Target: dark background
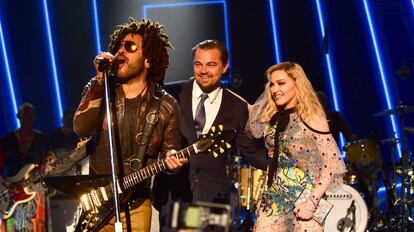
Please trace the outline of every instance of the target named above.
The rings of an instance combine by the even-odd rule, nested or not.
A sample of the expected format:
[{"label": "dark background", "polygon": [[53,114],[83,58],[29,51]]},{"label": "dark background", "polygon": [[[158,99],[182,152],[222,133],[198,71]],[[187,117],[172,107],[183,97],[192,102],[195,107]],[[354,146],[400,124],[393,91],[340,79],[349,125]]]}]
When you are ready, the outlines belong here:
[{"label": "dark background", "polygon": [[[97,44],[92,0],[73,0],[69,1],[49,0],[34,0],[12,1],[1,0],[0,5],[0,17],[6,53],[1,46],[0,75],[1,106],[0,121],[0,136],[17,128],[15,113],[7,80],[7,72],[5,61],[7,56],[17,106],[24,102],[30,102],[38,109],[36,128],[46,132],[60,126],[61,121],[54,84],[44,11],[44,2],[48,4],[51,33],[63,110],[77,106],[83,86],[95,74],[92,61],[98,50],[106,50],[110,35],[117,24],[127,22],[129,16],[141,19],[144,15],[144,6],[148,7],[145,13],[148,18],[164,23],[175,49],[170,52],[170,67],[166,76],[166,82],[189,79],[192,75],[191,48],[197,43],[206,39],[228,40],[231,58],[230,77],[240,85],[229,86],[252,104],[263,90],[265,69],[277,62],[273,41],[269,0],[245,1],[230,0],[226,1],[198,1],[165,1],[106,0],[97,2],[97,9],[101,49]],[[387,109],[384,91],[367,20],[363,0],[336,1],[332,0],[320,0],[326,28],[325,39],[321,35],[316,1],[302,0],[273,0],[281,61],[294,61],[301,64],[315,88],[326,92],[333,103],[325,59],[327,51],[331,58],[340,108],[344,116],[359,138],[387,139],[393,134],[389,117],[373,117],[374,113]],[[371,17],[375,31],[392,105],[396,106],[400,101],[407,105],[414,105],[414,29],[414,7],[411,0],[366,0],[371,10]],[[414,127],[413,114],[404,114],[405,126]],[[189,3],[189,5],[162,7],[158,4],[174,3]],[[389,146],[383,145],[383,156],[389,161]],[[408,142],[412,144],[414,135],[405,133]],[[410,72],[397,75],[401,67]],[[226,37],[226,19],[228,32]]]}]

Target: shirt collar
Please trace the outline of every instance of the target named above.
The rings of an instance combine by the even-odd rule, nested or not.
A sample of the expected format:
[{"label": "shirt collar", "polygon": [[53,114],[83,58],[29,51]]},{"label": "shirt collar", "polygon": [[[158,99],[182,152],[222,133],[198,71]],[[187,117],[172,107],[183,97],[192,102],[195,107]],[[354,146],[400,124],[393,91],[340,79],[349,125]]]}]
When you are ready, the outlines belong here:
[{"label": "shirt collar", "polygon": [[[209,101],[211,105],[214,101],[215,101],[220,93],[221,93],[222,89],[221,85],[213,91],[207,94],[208,96],[209,97],[205,100],[208,101]],[[199,86],[196,81],[197,80],[194,80],[193,85],[193,90],[192,95],[195,99],[199,100],[202,94],[204,93]]]}]

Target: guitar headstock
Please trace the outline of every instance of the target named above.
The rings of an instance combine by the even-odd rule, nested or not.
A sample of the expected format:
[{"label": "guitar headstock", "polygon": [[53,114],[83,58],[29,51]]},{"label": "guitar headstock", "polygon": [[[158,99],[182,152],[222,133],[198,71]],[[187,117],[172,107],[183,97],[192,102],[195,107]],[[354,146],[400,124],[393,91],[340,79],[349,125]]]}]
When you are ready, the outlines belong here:
[{"label": "guitar headstock", "polygon": [[211,127],[211,128],[207,134],[203,134],[201,138],[195,143],[195,147],[196,146],[198,151],[201,152],[207,151],[209,153],[213,153],[213,155],[216,159],[218,156],[218,152],[222,154],[223,153],[224,153],[226,149],[230,149],[231,147],[230,143],[229,143],[235,136],[237,132],[235,129],[231,129],[223,130],[223,125],[220,125],[216,127],[215,126]]}]

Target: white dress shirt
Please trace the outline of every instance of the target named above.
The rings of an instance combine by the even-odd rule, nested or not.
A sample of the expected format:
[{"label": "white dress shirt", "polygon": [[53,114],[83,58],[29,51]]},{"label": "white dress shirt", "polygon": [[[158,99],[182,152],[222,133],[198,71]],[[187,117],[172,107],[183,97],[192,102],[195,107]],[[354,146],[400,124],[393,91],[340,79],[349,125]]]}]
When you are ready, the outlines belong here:
[{"label": "white dress shirt", "polygon": [[[216,89],[210,93],[207,93],[208,97],[204,102],[205,111],[206,115],[206,120],[202,133],[203,134],[207,133],[211,127],[218,113],[221,104],[222,98],[223,88],[222,90],[221,86]],[[192,99],[192,110],[193,120],[195,119],[196,109],[200,101],[200,96],[204,93],[195,81],[193,82]]]}]

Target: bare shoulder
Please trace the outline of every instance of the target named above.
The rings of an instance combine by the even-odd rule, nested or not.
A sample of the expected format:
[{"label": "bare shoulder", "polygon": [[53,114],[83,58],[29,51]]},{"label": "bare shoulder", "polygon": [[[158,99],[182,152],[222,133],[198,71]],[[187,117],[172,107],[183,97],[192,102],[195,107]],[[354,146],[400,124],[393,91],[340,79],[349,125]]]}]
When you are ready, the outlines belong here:
[{"label": "bare shoulder", "polygon": [[329,132],[329,126],[327,121],[324,115],[322,114],[314,114],[310,119],[309,123],[308,121],[310,127],[318,131],[323,132]]}]

